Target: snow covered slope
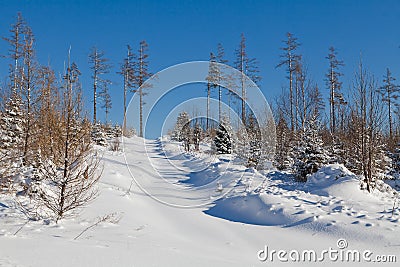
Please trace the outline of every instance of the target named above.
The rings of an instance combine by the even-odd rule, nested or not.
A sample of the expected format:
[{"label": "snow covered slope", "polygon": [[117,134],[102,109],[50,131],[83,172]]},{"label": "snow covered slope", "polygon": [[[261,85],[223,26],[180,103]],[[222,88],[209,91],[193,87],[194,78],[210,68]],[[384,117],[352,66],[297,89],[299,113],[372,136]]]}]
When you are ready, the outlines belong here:
[{"label": "snow covered slope", "polygon": [[[62,220],[58,225],[41,221],[27,223],[22,213],[17,210],[12,199],[7,196],[0,196],[0,266],[214,266],[275,266],[281,264],[293,266],[294,262],[282,263],[275,257],[272,263],[260,261],[260,250],[264,250],[266,245],[271,250],[321,250],[337,247],[337,239],[345,239],[349,249],[362,251],[367,249],[376,254],[394,254],[400,262],[399,209],[392,216],[393,198],[389,187],[387,193],[375,192],[371,195],[359,190],[358,180],[341,165],[330,165],[323,168],[305,184],[294,183],[287,174],[274,171],[262,173],[247,169],[228,157],[214,157],[204,153],[193,155],[181,153],[176,143],[164,140],[145,140],[136,137],[125,140],[125,154],[105,151],[103,160],[104,168],[103,175],[99,183],[100,195],[76,218]],[[85,232],[78,238],[74,240],[83,230],[97,221],[97,217],[113,213],[118,222],[103,222]],[[336,262],[341,265],[350,265],[350,263]]]}]

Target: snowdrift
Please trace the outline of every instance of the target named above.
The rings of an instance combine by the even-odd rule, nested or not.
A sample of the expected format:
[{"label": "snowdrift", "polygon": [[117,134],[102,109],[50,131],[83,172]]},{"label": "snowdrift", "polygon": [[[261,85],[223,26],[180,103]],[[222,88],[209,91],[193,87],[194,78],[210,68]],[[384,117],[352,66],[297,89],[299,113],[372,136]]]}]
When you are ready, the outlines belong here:
[{"label": "snowdrift", "polygon": [[283,208],[275,209],[275,205],[267,203],[261,195],[255,194],[256,195],[240,196],[226,198],[216,201],[215,206],[205,211],[206,214],[235,222],[258,225],[268,226],[285,225],[294,221],[289,214],[286,214]]}]

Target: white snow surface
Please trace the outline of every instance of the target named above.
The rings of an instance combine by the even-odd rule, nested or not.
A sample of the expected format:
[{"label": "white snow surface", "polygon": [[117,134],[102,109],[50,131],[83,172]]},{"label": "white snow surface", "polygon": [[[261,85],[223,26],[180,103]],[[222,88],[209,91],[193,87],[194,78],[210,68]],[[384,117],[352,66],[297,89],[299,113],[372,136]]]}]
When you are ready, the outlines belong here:
[{"label": "white snow surface", "polygon": [[[279,265],[294,266],[294,262],[284,263],[277,260],[273,262],[263,262],[258,259],[257,253],[266,247],[277,250],[322,250],[337,247],[337,239],[346,239],[349,249],[370,250],[375,254],[396,255],[400,262],[399,208],[397,204],[393,213],[394,190],[388,185],[385,192],[376,191],[369,193],[360,190],[359,179],[341,165],[331,165],[325,166],[309,178],[306,184],[294,182],[289,174],[272,170],[261,172],[244,168],[229,155],[211,156],[207,153],[185,154],[179,148],[179,144],[166,139],[150,140],[134,137],[124,140],[125,155],[121,152],[102,151],[103,174],[98,185],[100,192],[99,196],[75,217],[62,220],[57,224],[44,221],[27,221],[10,195],[0,195],[0,266],[236,266],[274,266]],[[116,223],[104,222],[90,229],[74,240],[85,228],[96,222],[97,218],[114,212],[120,220]],[[355,264],[339,262],[333,263],[328,260],[324,264],[347,266]],[[295,263],[306,266],[320,263]],[[129,172],[147,193],[143,192]],[[387,263],[391,267],[397,264]]]}]

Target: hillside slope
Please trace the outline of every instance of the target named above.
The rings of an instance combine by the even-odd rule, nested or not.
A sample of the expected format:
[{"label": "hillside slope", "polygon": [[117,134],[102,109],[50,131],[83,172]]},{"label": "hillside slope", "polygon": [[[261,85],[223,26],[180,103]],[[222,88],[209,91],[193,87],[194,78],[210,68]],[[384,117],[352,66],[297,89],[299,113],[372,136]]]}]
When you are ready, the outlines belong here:
[{"label": "hillside slope", "polygon": [[[261,173],[247,169],[226,157],[212,157],[205,153],[190,155],[181,153],[176,143],[165,140],[146,140],[136,137],[124,141],[125,154],[103,151],[104,172],[99,183],[100,195],[76,218],[62,220],[58,225],[41,221],[27,223],[14,235],[27,220],[16,208],[12,198],[0,195],[0,266],[208,266],[263,266],[267,264],[258,259],[258,252],[267,246],[271,250],[314,250],[321,251],[330,247],[337,249],[337,239],[345,239],[349,249],[370,250],[375,254],[394,254],[399,258],[400,246],[399,209],[392,214],[393,201],[389,193],[375,193],[370,195],[359,190],[357,179],[341,165],[330,165],[323,168],[305,184],[294,183],[287,174],[273,171]],[[119,221],[115,223],[104,222],[90,229],[74,240],[85,228],[96,222],[96,217],[113,213]],[[281,262],[274,258],[274,266]]]}]

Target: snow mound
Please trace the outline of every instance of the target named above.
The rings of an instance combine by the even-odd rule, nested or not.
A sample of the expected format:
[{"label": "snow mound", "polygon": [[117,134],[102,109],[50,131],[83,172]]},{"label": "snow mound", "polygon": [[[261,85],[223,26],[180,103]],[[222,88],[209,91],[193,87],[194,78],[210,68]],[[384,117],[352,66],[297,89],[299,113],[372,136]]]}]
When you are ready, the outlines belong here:
[{"label": "snow mound", "polygon": [[360,189],[360,183],[359,178],[347,169],[347,168],[340,164],[331,164],[323,167],[317,172],[310,176],[308,180],[305,185],[305,189],[310,193],[318,195],[327,197],[329,196],[334,197],[338,197],[346,199],[361,200],[366,200],[371,196],[367,193]]},{"label": "snow mound", "polygon": [[306,186],[313,187],[328,187],[334,184],[341,183],[357,179],[353,173],[349,171],[346,167],[341,164],[331,164],[322,167],[321,169],[309,177],[307,183],[306,181]]},{"label": "snow mound", "polygon": [[254,194],[254,195],[230,197],[230,198],[221,199],[215,202],[215,206],[205,211],[206,214],[235,222],[257,225],[269,226],[284,225],[291,223],[293,221],[288,214],[285,213],[283,208],[276,208],[275,205],[266,203],[262,197],[262,195]]}]

